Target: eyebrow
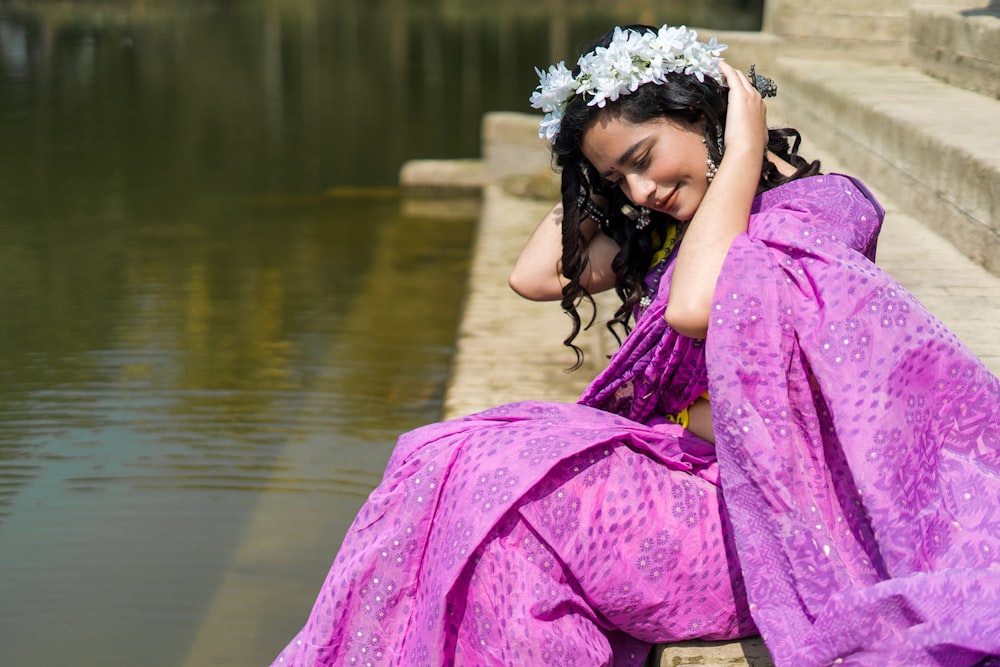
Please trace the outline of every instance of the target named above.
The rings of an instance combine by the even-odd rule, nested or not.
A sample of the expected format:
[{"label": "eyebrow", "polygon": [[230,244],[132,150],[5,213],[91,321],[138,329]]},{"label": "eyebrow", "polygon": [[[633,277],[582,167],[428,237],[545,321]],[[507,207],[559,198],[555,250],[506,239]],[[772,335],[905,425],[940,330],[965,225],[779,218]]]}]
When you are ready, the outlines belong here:
[{"label": "eyebrow", "polygon": [[[621,166],[628,162],[635,153],[641,148],[643,144],[649,140],[649,137],[644,137],[630,147],[616,160],[615,164]],[[607,178],[612,174],[611,169],[600,174],[602,178]]]}]

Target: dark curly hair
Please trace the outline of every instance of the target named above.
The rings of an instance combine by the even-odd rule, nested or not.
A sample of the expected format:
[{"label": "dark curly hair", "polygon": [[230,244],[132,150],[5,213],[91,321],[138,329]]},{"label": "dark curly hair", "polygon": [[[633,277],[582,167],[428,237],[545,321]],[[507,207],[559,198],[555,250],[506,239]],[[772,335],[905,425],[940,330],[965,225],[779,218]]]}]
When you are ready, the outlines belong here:
[{"label": "dark curly hair", "polygon": [[[563,207],[562,236],[562,272],[568,283],[563,287],[561,305],[572,321],[572,332],[563,342],[576,353],[575,370],[583,364],[583,352],[574,342],[582,329],[589,327],[596,317],[593,298],[579,280],[588,266],[588,252],[581,230],[581,222],[589,216],[621,248],[611,265],[616,278],[615,289],[622,303],[606,326],[621,343],[620,330],[627,335],[634,308],[645,292],[644,278],[659,244],[654,239],[663,239],[669,227],[681,225],[674,217],[650,210],[651,224],[640,230],[635,223],[636,210],[617,186],[609,186],[581,153],[582,136],[598,117],[620,119],[636,125],[655,119],[668,119],[703,134],[711,158],[717,163],[721,162],[728,102],[728,88],[708,76],[703,82],[691,75],[670,74],[664,83],[656,85],[647,84],[603,107],[589,106],[582,95],[574,96],[568,104],[552,146],[553,161],[561,176],[561,192]],[[769,129],[768,149],[791,164],[797,169],[792,176],[783,176],[772,163],[763,158],[758,192],[819,172],[819,161],[808,162],[797,154],[801,136],[794,128]],[[589,303],[593,313],[587,325],[583,325],[578,308],[584,300]],[[611,30],[586,51],[609,45],[614,34]],[[628,25],[621,28],[638,32],[656,32],[657,28],[645,25]]]}]

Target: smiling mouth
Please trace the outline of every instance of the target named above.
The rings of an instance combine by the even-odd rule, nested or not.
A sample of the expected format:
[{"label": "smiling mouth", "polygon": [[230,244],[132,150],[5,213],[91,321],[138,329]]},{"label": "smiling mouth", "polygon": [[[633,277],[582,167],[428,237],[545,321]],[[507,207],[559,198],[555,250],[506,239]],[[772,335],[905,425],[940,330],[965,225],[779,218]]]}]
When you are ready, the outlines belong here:
[{"label": "smiling mouth", "polygon": [[675,186],[668,194],[668,195],[656,202],[656,209],[664,213],[669,213],[669,209],[675,202],[679,186]]}]

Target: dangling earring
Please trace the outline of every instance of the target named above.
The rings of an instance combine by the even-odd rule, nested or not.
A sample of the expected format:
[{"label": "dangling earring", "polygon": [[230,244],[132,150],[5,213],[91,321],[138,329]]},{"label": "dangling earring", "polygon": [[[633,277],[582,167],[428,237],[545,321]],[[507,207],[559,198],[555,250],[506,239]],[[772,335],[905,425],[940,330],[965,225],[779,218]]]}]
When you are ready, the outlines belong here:
[{"label": "dangling earring", "polygon": [[707,142],[703,137],[703,142],[706,146],[707,155],[706,160],[707,168],[706,175],[709,184],[712,182],[717,172],[718,167],[707,148]]},{"label": "dangling earring", "polygon": [[644,207],[640,207],[639,214],[636,220],[635,226],[637,230],[643,230],[650,224],[651,220],[650,213],[649,209]]},{"label": "dangling earring", "polygon": [[706,159],[707,167],[706,175],[709,183],[712,182],[717,172],[717,165],[709,154]]}]

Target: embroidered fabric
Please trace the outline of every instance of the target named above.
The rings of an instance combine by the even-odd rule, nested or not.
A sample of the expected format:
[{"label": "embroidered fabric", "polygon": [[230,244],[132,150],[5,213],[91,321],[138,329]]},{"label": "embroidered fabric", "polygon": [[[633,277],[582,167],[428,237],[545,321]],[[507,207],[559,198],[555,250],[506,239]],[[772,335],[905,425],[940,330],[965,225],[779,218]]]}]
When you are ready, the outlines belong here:
[{"label": "embroidered fabric", "polygon": [[[668,261],[653,299],[620,349],[576,405],[525,401],[417,429],[401,437],[380,485],[371,495],[347,535],[305,626],[276,660],[275,665],[607,664],[641,666],[652,643],[695,638],[735,638],[760,631],[778,666],[973,664],[1000,653],[1000,567],[1000,382],[904,289],[871,262],[883,212],[850,178],[830,174],[797,181],[761,194],[754,202],[748,233],[734,241],[718,284],[707,344],[678,336],[663,320],[673,264]],[[711,389],[716,447],[665,419]]]}]

